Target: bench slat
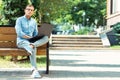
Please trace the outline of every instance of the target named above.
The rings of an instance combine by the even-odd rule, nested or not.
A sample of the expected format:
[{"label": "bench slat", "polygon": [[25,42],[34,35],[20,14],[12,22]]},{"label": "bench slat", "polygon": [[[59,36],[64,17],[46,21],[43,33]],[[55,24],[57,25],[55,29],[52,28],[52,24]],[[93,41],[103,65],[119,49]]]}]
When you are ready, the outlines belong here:
[{"label": "bench slat", "polygon": [[0,27],[0,34],[16,34],[15,29],[14,27]]},{"label": "bench slat", "polygon": [[46,49],[38,49],[37,51],[37,55],[46,55]]},{"label": "bench slat", "polygon": [[[5,42],[1,42],[0,40],[0,48],[17,48],[16,43],[17,42],[9,42],[11,41],[7,42],[9,41]],[[47,44],[46,44],[44,45],[43,45],[37,48],[37,50],[42,49],[46,49]]]},{"label": "bench slat", "polygon": [[8,35],[2,34],[0,34],[0,41],[16,41],[16,35],[6,34]]},{"label": "bench slat", "polygon": [[[28,53],[23,49],[13,48],[0,48],[0,56],[28,56],[30,54],[26,54]],[[37,55],[46,55],[46,49],[42,48],[44,49],[37,50]]]},{"label": "bench slat", "polygon": [[18,48],[16,46],[16,42],[6,42],[8,41],[4,42],[0,41],[0,48]]},{"label": "bench slat", "polygon": [[28,56],[30,54],[27,54],[27,52],[25,50],[16,48],[0,48],[0,56],[19,56],[17,55],[22,56]]}]

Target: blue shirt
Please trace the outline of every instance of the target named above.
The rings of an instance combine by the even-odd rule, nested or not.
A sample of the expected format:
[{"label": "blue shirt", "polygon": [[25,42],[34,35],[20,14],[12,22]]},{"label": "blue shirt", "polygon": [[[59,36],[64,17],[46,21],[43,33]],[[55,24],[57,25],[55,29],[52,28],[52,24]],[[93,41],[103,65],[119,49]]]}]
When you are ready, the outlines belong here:
[{"label": "blue shirt", "polygon": [[27,35],[32,37],[38,35],[38,30],[36,21],[32,18],[28,19],[24,16],[20,17],[16,20],[16,22],[15,28],[17,35],[17,44],[22,41],[26,40],[28,40],[22,37],[25,35]]}]

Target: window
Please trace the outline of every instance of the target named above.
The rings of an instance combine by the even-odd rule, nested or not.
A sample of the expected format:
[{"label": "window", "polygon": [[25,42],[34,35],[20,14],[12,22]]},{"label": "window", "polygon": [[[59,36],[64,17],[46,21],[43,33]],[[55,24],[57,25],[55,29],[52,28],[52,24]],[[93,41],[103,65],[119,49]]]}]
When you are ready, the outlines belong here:
[{"label": "window", "polygon": [[111,0],[111,14],[115,13],[120,12],[120,4],[119,6],[120,0]]}]

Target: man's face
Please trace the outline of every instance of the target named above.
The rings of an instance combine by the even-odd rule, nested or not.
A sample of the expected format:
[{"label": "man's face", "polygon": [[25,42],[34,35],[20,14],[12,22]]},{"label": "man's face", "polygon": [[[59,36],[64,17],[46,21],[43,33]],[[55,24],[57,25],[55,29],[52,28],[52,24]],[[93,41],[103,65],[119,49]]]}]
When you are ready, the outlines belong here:
[{"label": "man's face", "polygon": [[29,17],[31,17],[33,15],[34,11],[34,7],[30,6],[27,6],[25,10],[25,15]]}]

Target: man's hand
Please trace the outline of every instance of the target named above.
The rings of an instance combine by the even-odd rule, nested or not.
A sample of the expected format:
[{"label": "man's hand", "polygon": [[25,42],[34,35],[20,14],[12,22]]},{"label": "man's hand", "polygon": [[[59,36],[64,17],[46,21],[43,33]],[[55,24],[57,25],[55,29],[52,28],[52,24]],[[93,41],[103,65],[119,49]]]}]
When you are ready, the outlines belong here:
[{"label": "man's hand", "polygon": [[22,37],[26,39],[33,38],[31,36],[25,35]]}]

